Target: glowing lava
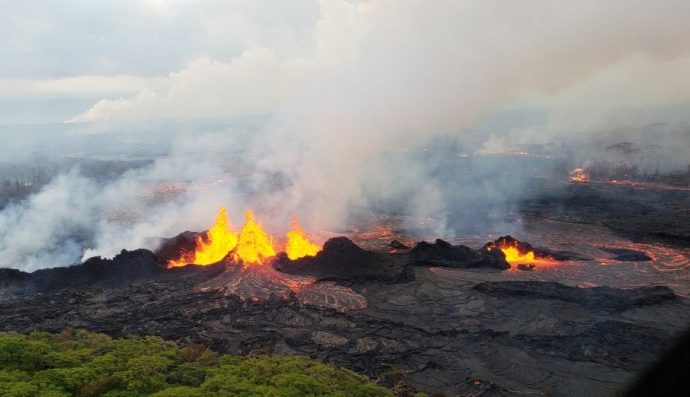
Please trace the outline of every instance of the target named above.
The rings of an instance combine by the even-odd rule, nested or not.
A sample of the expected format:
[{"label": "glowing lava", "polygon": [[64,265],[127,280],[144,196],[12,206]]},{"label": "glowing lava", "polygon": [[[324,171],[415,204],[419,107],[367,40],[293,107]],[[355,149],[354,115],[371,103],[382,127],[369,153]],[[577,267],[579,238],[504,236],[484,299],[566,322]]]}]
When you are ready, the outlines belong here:
[{"label": "glowing lava", "polygon": [[310,242],[306,236],[305,236],[300,224],[296,217],[292,221],[292,230],[287,233],[287,238],[285,251],[289,259],[293,260],[308,256],[315,256],[320,250],[319,246]]},{"label": "glowing lava", "polygon": [[529,251],[523,254],[517,248],[513,247],[505,247],[501,249],[505,256],[506,261],[511,265],[520,264],[530,264],[535,262],[535,255],[533,251]]},{"label": "glowing lava", "polygon": [[205,239],[201,236],[197,236],[196,241],[196,247],[194,252],[183,254],[179,259],[169,261],[168,268],[184,266],[188,264],[207,265],[216,263],[223,259],[227,254],[237,246],[238,242],[238,234],[231,229],[226,209],[222,205],[219,209],[213,226],[208,231]]},{"label": "glowing lava", "polygon": [[[205,236],[197,236],[195,243],[195,248],[193,252],[182,252],[179,258],[168,262],[168,268],[185,266],[190,264],[201,265],[207,265],[218,263],[230,254],[232,259],[245,265],[259,265],[276,256],[276,251],[271,237],[256,221],[252,210],[247,210],[245,214],[245,222],[239,232],[233,230],[229,222],[226,209],[221,206],[213,226],[206,232]],[[285,250],[288,256],[292,260],[307,256],[313,256],[320,251],[320,247],[308,240],[301,227],[298,220],[293,218],[293,229],[287,234]]]},{"label": "glowing lava", "polygon": [[490,243],[489,250],[493,247],[499,248],[505,256],[505,260],[513,267],[520,265],[527,265],[532,267],[536,264],[549,263],[546,258],[537,257],[536,253],[530,244],[521,242],[511,236],[501,236],[495,242]]},{"label": "glowing lava", "polygon": [[587,173],[584,169],[580,168],[576,168],[570,173],[569,177],[569,181],[572,182],[587,182],[589,178]]},{"label": "glowing lava", "polygon": [[233,258],[237,261],[241,261],[246,264],[260,264],[265,260],[274,257],[276,253],[273,247],[271,237],[263,230],[259,224],[255,222],[253,212],[248,209],[245,214],[245,223],[240,232],[235,252],[233,254]]}]

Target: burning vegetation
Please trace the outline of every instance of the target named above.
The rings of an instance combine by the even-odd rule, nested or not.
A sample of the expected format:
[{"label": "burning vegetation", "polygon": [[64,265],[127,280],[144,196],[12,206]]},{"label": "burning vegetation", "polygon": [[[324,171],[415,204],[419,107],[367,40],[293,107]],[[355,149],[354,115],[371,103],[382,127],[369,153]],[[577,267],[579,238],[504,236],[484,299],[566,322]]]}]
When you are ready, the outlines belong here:
[{"label": "burning vegetation", "polygon": [[[246,211],[244,224],[238,232],[234,230],[228,218],[227,210],[221,206],[218,211],[214,224],[205,234],[196,236],[194,250],[180,253],[179,258],[168,261],[168,268],[180,267],[192,264],[204,266],[217,263],[230,254],[232,259],[245,265],[259,265],[276,256],[277,252],[272,238],[255,219],[254,213],[250,210]],[[285,247],[286,255],[292,260],[315,255],[320,251],[320,247],[310,241],[303,231],[298,219],[294,217],[292,223],[292,229],[287,233]]]}]

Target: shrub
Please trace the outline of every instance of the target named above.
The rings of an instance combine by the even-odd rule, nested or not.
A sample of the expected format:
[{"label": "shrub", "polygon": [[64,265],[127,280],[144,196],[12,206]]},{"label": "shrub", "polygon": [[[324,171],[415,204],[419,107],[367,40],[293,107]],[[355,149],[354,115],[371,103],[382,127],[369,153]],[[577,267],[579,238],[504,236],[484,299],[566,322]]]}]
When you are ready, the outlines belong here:
[{"label": "shrub", "polygon": [[93,397],[97,396],[114,397],[152,396],[157,397],[205,397],[238,396],[297,397],[306,396],[374,397],[393,396],[391,392],[373,384],[364,377],[353,372],[302,357],[257,357],[247,358],[218,354],[201,345],[193,345],[181,348],[174,343],[165,341],[157,337],[133,337],[113,339],[105,335],[70,329],[57,334],[38,332],[27,335],[12,333],[0,333],[0,395],[10,397]]}]

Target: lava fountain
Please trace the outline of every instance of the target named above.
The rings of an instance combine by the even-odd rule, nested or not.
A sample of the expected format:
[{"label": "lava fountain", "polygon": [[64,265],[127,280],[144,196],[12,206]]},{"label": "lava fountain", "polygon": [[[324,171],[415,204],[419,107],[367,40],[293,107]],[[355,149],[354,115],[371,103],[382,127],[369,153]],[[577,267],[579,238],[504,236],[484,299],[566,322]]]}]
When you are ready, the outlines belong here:
[{"label": "lava fountain", "polygon": [[239,234],[237,245],[235,251],[232,256],[234,260],[246,264],[258,265],[271,258],[277,255],[273,247],[271,238],[255,220],[252,210],[247,210],[245,214],[245,223]]},{"label": "lava fountain", "polygon": [[[301,304],[332,308],[342,312],[367,308],[367,299],[349,288],[330,282],[318,282],[316,277],[287,274],[278,271],[268,264],[277,256],[277,250],[272,238],[255,219],[254,213],[250,210],[246,210],[244,223],[238,232],[232,229],[226,209],[221,206],[212,227],[203,234],[196,235],[194,251],[180,253],[179,258],[168,261],[168,269],[190,265],[206,266],[226,260],[225,267],[221,273],[209,280],[197,286],[197,291],[204,293],[214,292],[237,297],[244,301],[263,301],[273,299],[295,299]],[[311,242],[302,229],[298,219],[294,217],[292,221],[292,228],[286,235],[284,249],[287,257],[291,260],[317,255],[321,250],[320,246]]]},{"label": "lava fountain", "polygon": [[196,247],[194,252],[182,253],[181,257],[176,260],[172,260],[168,262],[168,268],[184,266],[190,264],[203,265],[210,265],[218,262],[224,258],[227,254],[237,246],[238,242],[238,233],[232,230],[228,218],[227,211],[222,205],[218,211],[214,224],[207,232],[205,238],[200,235],[196,237]]},{"label": "lava fountain", "polygon": [[319,246],[310,242],[304,233],[298,219],[293,216],[292,223],[292,230],[287,233],[287,239],[285,249],[286,254],[290,260],[295,260],[307,256],[315,256],[320,250]]},{"label": "lava fountain", "polygon": [[533,248],[530,244],[522,242],[510,236],[501,236],[491,244],[501,250],[505,256],[506,261],[511,265],[511,268],[521,265],[526,266],[533,269],[537,264],[541,265],[553,263],[551,258],[547,256],[542,252]]},{"label": "lava fountain", "polygon": [[[262,264],[275,257],[277,252],[272,238],[255,219],[254,213],[250,210],[246,211],[244,224],[239,231],[233,230],[226,210],[222,205],[218,211],[214,224],[205,234],[196,236],[194,251],[180,253],[179,258],[168,261],[168,268],[180,267],[193,264],[203,266],[209,265],[220,262],[230,254],[233,261],[244,264],[246,266]],[[314,256],[320,251],[320,247],[309,240],[304,233],[296,216],[293,220],[292,230],[287,233],[285,251],[291,260],[297,259],[307,256]]]},{"label": "lava fountain", "polygon": [[535,262],[535,255],[533,251],[529,251],[525,253],[521,253],[517,248],[510,246],[512,247],[505,247],[500,249],[504,253],[506,261],[512,265],[515,264],[529,264]]}]

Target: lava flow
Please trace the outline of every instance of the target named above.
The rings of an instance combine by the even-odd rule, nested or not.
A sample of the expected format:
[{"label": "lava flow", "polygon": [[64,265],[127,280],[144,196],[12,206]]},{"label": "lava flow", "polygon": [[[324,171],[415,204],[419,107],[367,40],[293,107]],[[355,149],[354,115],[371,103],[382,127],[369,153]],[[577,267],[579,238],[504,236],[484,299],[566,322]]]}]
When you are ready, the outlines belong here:
[{"label": "lava flow", "polygon": [[[194,251],[181,253],[180,258],[168,261],[168,268],[180,267],[192,264],[201,266],[214,264],[220,261],[230,254],[233,260],[248,265],[259,265],[276,256],[276,251],[272,239],[255,220],[253,212],[248,209],[245,214],[245,222],[239,232],[233,230],[229,221],[226,209],[221,206],[213,226],[206,233],[204,238],[200,235],[196,237]],[[293,229],[287,234],[285,250],[289,258],[293,260],[306,256],[313,256],[320,251],[319,246],[310,242],[303,232],[297,218],[293,218]]]},{"label": "lava flow", "polygon": [[580,168],[576,168],[570,173],[569,177],[569,181],[572,182],[587,182],[589,179],[587,172],[584,169]]}]

